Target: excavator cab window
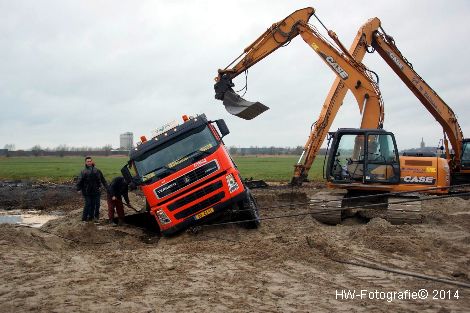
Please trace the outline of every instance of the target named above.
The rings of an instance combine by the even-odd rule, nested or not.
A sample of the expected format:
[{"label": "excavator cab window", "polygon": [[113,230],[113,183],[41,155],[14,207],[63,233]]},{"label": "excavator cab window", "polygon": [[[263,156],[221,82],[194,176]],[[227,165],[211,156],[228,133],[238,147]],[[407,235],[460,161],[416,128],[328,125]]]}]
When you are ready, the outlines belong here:
[{"label": "excavator cab window", "polygon": [[364,178],[365,182],[399,183],[399,161],[397,151],[396,151],[394,139],[392,134],[388,133],[389,134],[371,134],[367,136],[367,146],[366,169]]},{"label": "excavator cab window", "polygon": [[340,136],[337,146],[334,158],[334,162],[331,168],[331,176],[333,176],[335,181],[351,182],[352,181],[363,181],[364,155],[364,135],[352,134],[345,134]]},{"label": "excavator cab window", "polygon": [[466,139],[463,143],[462,149],[462,153],[461,162],[463,168],[470,168],[470,140]]},{"label": "excavator cab window", "polygon": [[336,183],[399,183],[400,173],[398,153],[393,134],[380,130],[363,130],[341,129],[334,136],[334,141],[330,152],[328,170],[329,172],[328,179]]}]

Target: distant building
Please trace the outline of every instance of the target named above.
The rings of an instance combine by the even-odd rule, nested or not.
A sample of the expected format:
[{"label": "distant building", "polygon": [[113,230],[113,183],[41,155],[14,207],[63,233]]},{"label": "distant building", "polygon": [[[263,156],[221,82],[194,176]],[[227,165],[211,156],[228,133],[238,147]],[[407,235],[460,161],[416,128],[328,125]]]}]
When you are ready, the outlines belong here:
[{"label": "distant building", "polygon": [[440,155],[440,152],[439,152],[437,147],[426,147],[424,140],[424,138],[422,138],[419,148],[412,148],[402,151],[402,155],[404,156],[408,156],[429,157],[434,157]]},{"label": "distant building", "polygon": [[7,156],[8,154],[8,149],[0,149],[0,156]]},{"label": "distant building", "polygon": [[120,149],[127,150],[131,150],[133,146],[133,133],[131,132],[127,132],[120,135]]}]

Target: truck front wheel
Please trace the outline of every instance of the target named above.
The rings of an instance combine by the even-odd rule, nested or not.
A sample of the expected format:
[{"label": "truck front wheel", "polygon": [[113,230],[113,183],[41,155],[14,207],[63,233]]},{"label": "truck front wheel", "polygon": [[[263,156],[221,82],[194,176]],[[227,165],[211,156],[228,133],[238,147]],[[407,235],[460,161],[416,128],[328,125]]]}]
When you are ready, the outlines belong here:
[{"label": "truck front wheel", "polygon": [[254,229],[258,228],[259,224],[260,224],[258,206],[254,198],[249,190],[247,190],[247,194],[245,199],[240,206],[241,211],[239,215],[242,227],[249,229]]}]

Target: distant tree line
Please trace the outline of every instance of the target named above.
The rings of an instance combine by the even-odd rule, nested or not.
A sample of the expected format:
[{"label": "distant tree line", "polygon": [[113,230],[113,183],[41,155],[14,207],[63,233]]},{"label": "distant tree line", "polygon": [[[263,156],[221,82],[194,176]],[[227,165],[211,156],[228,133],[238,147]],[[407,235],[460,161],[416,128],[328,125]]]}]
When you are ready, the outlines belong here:
[{"label": "distant tree line", "polygon": [[62,157],[65,156],[75,156],[98,155],[106,156],[111,155],[128,155],[129,151],[127,150],[116,150],[110,145],[106,145],[102,147],[95,147],[87,146],[77,147],[73,147],[62,144],[56,147],[52,148],[47,147],[43,148],[39,145],[35,145],[29,149],[25,150],[15,150],[15,144],[8,144],[4,146],[4,149],[0,149],[0,155],[7,156],[58,156]]},{"label": "distant tree line", "polygon": [[[5,144],[3,149],[0,149],[0,156],[69,156],[75,156],[98,155],[106,156],[111,155],[128,155],[129,151],[121,149],[114,149],[110,144],[100,147],[93,147],[89,146],[75,147],[62,144],[53,148],[43,148],[39,145],[35,145],[29,149],[25,150],[15,150],[15,144]],[[274,147],[276,146],[264,147],[253,146],[247,147],[242,147],[230,146],[229,151],[231,155],[244,156],[260,155],[287,156],[291,155],[296,156],[300,156],[303,150],[303,146],[289,147]],[[429,153],[433,152],[436,154],[436,147],[423,147],[425,148],[408,149],[400,152],[406,155],[412,155],[422,153]],[[321,148],[318,154],[322,155],[326,154],[326,148]]]},{"label": "distant tree line", "polygon": [[[230,146],[229,151],[231,155],[237,155],[241,156],[250,155],[272,155],[277,156],[286,155],[295,155],[300,156],[303,150],[303,146],[291,147],[276,147],[272,146],[268,147],[260,147],[256,146],[244,147],[240,147]],[[319,154],[325,154],[326,149],[320,149]]]},{"label": "distant tree line", "polygon": [[[102,147],[91,147],[87,146],[77,147],[68,146],[64,144],[58,146],[54,148],[44,148],[39,145],[35,145],[29,149],[25,150],[15,150],[15,144],[8,144],[0,151],[0,155],[13,156],[74,156],[97,155],[101,155],[105,156],[110,155],[128,155],[129,151],[127,150],[114,150],[111,145],[106,145]],[[262,155],[271,155],[275,156],[290,155],[300,156],[303,150],[303,146],[291,147],[274,147],[276,146],[264,147],[253,146],[247,147],[242,147],[230,146],[229,149],[230,154],[239,156]],[[321,149],[319,154],[324,154],[327,149]]]}]

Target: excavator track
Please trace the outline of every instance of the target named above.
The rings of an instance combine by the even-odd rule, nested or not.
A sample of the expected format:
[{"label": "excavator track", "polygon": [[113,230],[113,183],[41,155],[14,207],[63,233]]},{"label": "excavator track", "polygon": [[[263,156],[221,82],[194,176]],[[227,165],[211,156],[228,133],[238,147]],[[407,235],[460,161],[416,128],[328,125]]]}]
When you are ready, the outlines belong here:
[{"label": "excavator track", "polygon": [[[349,197],[344,193],[335,193],[324,191],[315,194],[310,200],[310,206],[313,210],[312,216],[317,220],[328,225],[336,225],[341,223],[345,218],[356,216],[368,220],[377,217],[382,218],[395,225],[404,224],[416,224],[422,222],[421,206],[421,202],[418,195],[404,196],[391,196],[387,197],[383,196],[375,198],[363,199],[355,199],[355,197]],[[416,201],[411,200],[416,199]]]},{"label": "excavator track", "polygon": [[[419,196],[391,196],[387,197],[388,205],[381,209],[372,209],[359,211],[359,214],[363,217],[370,219],[376,217],[382,218],[395,225],[406,224],[417,224],[422,222],[422,216],[421,211],[422,203],[419,199]],[[417,201],[404,202],[402,201],[407,201],[415,199]]]},{"label": "excavator track", "polygon": [[322,191],[315,194],[313,198],[310,199],[310,204],[309,204],[313,211],[312,216],[313,217],[320,222],[330,225],[334,225],[341,224],[342,218],[342,210],[341,210],[344,193],[334,193]]}]

